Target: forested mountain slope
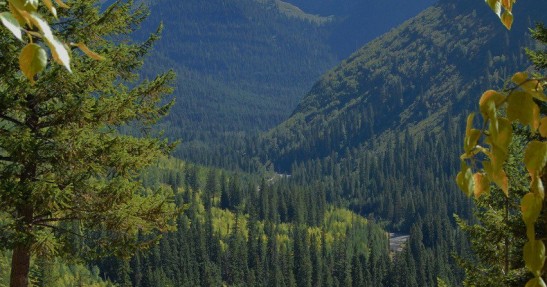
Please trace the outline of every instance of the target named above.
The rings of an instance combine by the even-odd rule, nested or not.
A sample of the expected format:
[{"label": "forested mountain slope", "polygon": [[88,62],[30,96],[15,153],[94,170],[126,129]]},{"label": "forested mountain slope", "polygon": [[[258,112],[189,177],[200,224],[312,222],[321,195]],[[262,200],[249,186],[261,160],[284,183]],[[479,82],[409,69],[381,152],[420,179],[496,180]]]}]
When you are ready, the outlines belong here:
[{"label": "forested mountain slope", "polygon": [[162,37],[155,45],[154,54],[148,59],[146,72],[153,75],[158,70],[173,68],[178,74],[175,96],[177,101],[165,123],[165,130],[171,136],[187,142],[196,139],[210,139],[227,132],[263,130],[272,127],[288,116],[299,100],[321,74],[335,63],[335,58],[326,43],[327,31],[321,24],[295,17],[288,16],[280,11],[275,3],[264,3],[254,0],[213,0],[209,1],[193,0],[176,1],[162,0],[151,3],[151,16],[143,26],[143,34],[153,32],[161,21],[164,25]]},{"label": "forested mountain slope", "polygon": [[414,1],[388,0],[380,1],[368,0],[288,0],[309,13],[324,16],[333,15],[333,30],[329,37],[329,43],[333,49],[340,58],[345,58],[366,43],[379,36],[412,17],[413,17],[437,1],[432,0]]},{"label": "forested mountain slope", "polygon": [[499,87],[511,71],[527,66],[523,46],[531,43],[527,34],[527,28],[531,26],[533,19],[543,19],[541,6],[547,8],[547,2],[538,0],[528,1],[516,7],[516,15],[523,15],[509,33],[489,13],[487,5],[478,5],[472,0],[459,1],[444,1],[432,7],[388,33],[366,45],[324,76],[314,86],[287,121],[264,136],[266,142],[264,146],[269,149],[269,158],[279,170],[288,171],[292,163],[308,159],[325,157],[334,152],[343,153],[347,149],[355,148],[365,143],[371,144],[373,139],[414,126],[412,135],[421,129],[420,137],[427,130],[437,127],[446,115],[455,118],[460,112],[473,106],[483,90],[489,87]]},{"label": "forested mountain slope", "polygon": [[[410,5],[408,1],[394,0],[373,5],[367,1],[367,8],[359,1],[352,1],[351,8],[340,11],[337,6],[325,6],[319,13],[315,8],[310,11],[300,9],[295,1],[263,0],[213,0],[209,1],[191,0],[160,0],[150,2],[151,17],[143,24],[141,33],[135,37],[142,37],[154,31],[161,21],[164,25],[162,37],[155,45],[153,55],[147,59],[145,77],[172,68],[178,73],[175,95],[177,101],[161,127],[169,137],[182,140],[176,155],[207,164],[196,155],[207,153],[209,158],[222,147],[218,143],[224,143],[245,134],[269,129],[286,119],[320,75],[332,67],[341,59],[339,50],[345,50],[343,57],[375,36],[391,28],[427,6],[431,1],[424,1]],[[399,6],[405,9],[393,9],[389,16],[378,19],[382,13],[394,6]],[[324,5],[323,1],[317,1],[317,5]]]},{"label": "forested mountain slope", "polygon": [[262,161],[279,172],[291,174],[291,180],[304,185],[320,186],[326,194],[326,200],[378,221],[384,221],[388,230],[409,233],[411,242],[405,251],[394,260],[389,281],[383,286],[438,286],[434,278],[442,278],[452,286],[461,286],[462,274],[452,254],[470,257],[465,245],[466,239],[454,223],[453,213],[470,219],[470,203],[457,188],[454,179],[458,167],[465,120],[462,115],[476,109],[476,104],[484,89],[503,87],[504,82],[514,71],[526,68],[529,64],[524,53],[524,47],[533,45],[527,32],[535,20],[545,20],[546,1],[540,0],[521,2],[515,6],[515,15],[521,15],[510,32],[506,31],[486,5],[472,0],[442,1],[388,33],[369,43],[322,77],[305,97],[289,119],[261,137]]}]

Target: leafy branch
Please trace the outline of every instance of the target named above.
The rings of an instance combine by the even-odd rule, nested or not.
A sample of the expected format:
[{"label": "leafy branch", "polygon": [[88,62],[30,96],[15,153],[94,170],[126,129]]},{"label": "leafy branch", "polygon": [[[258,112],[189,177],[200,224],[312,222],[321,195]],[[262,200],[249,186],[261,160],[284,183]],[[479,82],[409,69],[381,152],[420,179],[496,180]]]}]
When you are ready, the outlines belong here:
[{"label": "leafy branch", "polygon": [[[42,41],[49,47],[54,61],[63,66],[71,73],[69,48],[66,43],[60,41],[54,34],[48,23],[38,11],[40,0],[8,0],[8,2],[0,2],[4,6],[8,6],[8,11],[0,13],[0,21],[6,29],[8,29],[19,41],[24,42],[23,33],[27,35],[29,41],[21,51],[19,57],[19,65],[21,70],[25,76],[31,83],[35,83],[35,76],[46,68],[47,64],[47,54],[43,47],[35,42],[38,38]],[[70,8],[61,0],[55,0],[56,6],[49,0],[42,0],[43,4],[54,17],[57,18],[57,7],[62,8]],[[94,59],[99,60],[104,58],[92,51],[83,43],[70,43],[70,45],[81,49],[85,54]]]},{"label": "leafy branch", "polygon": [[[504,169],[504,165],[508,158],[509,147],[513,134],[512,124],[518,122],[529,126],[532,133],[537,134],[543,139],[547,138],[547,117],[540,117],[540,108],[535,101],[547,102],[547,97],[544,92],[546,78],[534,78],[525,73],[519,72],[512,77],[512,82],[517,85],[510,89],[507,94],[491,90],[484,92],[479,102],[480,111],[484,121],[481,130],[473,128],[474,114],[468,115],[464,145],[464,153],[461,157],[461,170],[457,176],[456,181],[461,190],[470,197],[473,193],[477,198],[484,194],[490,192],[490,186],[493,182],[502,189],[506,196],[509,196],[509,183],[507,175]],[[546,258],[545,245],[541,239],[537,239],[535,227],[541,214],[545,197],[544,185],[542,179],[546,172],[545,167],[547,163],[547,141],[533,140],[526,147],[523,163],[530,175],[530,191],[522,198],[520,206],[528,240],[524,247],[523,257],[527,268],[534,276],[526,285],[527,287],[536,286],[545,286],[542,276]],[[484,154],[487,160],[482,161],[482,169],[478,169],[476,163],[476,156],[480,153]],[[498,116],[498,111],[504,107],[506,111],[507,117]],[[473,162],[471,167],[467,166],[467,161]],[[485,146],[479,145],[479,141],[483,142]]]}]

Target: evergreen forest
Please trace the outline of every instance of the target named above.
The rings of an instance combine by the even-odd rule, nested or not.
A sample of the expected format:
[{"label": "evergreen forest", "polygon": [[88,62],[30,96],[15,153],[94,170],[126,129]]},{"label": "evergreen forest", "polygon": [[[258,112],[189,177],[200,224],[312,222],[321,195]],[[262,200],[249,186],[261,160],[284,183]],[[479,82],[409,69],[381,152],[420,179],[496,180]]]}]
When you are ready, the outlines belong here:
[{"label": "evergreen forest", "polygon": [[543,186],[547,183],[547,48],[547,0],[439,0],[417,1],[391,0],[159,0],[155,1],[23,0],[0,0],[0,247],[0,287],[155,286],[345,286],[349,287],[546,286],[547,203]]}]

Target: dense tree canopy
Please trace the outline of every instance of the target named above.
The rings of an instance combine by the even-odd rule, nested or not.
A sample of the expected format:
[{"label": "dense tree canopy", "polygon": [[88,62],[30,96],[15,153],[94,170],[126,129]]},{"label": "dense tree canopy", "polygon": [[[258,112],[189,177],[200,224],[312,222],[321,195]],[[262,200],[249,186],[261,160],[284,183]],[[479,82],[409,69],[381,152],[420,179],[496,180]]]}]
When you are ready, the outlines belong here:
[{"label": "dense tree canopy", "polygon": [[[168,111],[170,103],[163,99],[171,90],[168,85],[173,78],[171,72],[139,83],[136,72],[142,63],[142,59],[158,35],[154,34],[144,43],[134,44],[127,38],[148,13],[142,6],[135,7],[132,2],[118,1],[103,9],[97,1],[70,1],[71,8],[57,11],[60,21],[54,24],[55,34],[69,43],[86,43],[105,57],[104,61],[95,61],[75,50],[71,52],[72,71],[55,65],[29,77],[36,84],[32,84],[21,74],[18,53],[22,44],[5,29],[0,29],[0,52],[2,59],[0,66],[0,146],[0,247],[13,250],[11,286],[27,286],[30,255],[97,255],[104,252],[126,255],[143,244],[135,240],[138,232],[147,233],[154,230],[167,230],[172,228],[170,221],[176,211],[170,199],[171,193],[168,188],[145,189],[136,179],[139,171],[170,151],[173,145],[144,133],[141,138],[119,133],[118,127],[130,124],[136,129],[153,123]],[[35,36],[33,43],[41,48],[49,39]],[[53,18],[44,16],[46,21],[53,23]]]}]

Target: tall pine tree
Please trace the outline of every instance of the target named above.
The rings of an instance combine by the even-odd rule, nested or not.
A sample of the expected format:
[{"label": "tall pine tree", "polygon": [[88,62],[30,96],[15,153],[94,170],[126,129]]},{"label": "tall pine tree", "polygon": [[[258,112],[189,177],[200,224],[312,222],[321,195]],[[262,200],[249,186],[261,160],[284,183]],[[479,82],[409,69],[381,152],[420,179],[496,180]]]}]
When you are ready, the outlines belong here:
[{"label": "tall pine tree", "polygon": [[[142,59],[159,35],[155,34],[143,43],[133,44],[128,37],[148,13],[142,6],[134,7],[133,2],[117,1],[107,7],[101,7],[102,1],[71,1],[71,8],[57,11],[62,24],[56,25],[55,34],[71,43],[86,43],[105,58],[102,62],[91,59],[74,50],[71,55],[72,73],[59,66],[53,66],[32,77],[34,85],[25,79],[20,72],[16,52],[21,44],[7,34],[8,30],[0,29],[0,52],[2,59],[0,66],[0,209],[0,247],[13,250],[11,286],[27,286],[30,258],[34,255],[62,254],[71,248],[65,248],[75,236],[87,236],[85,243],[93,242],[97,250],[123,255],[140,246],[135,240],[138,232],[170,229],[169,220],[174,216],[174,206],[168,198],[173,194],[165,189],[147,190],[135,179],[139,171],[170,151],[171,145],[164,141],[150,136],[136,137],[118,133],[119,127],[125,125],[145,126],[153,123],[168,111],[169,104],[165,104],[164,96],[171,91],[169,84],[173,78],[173,73],[161,75],[150,81],[136,82]],[[46,44],[46,39],[36,38],[34,44],[41,46]],[[76,234],[69,226],[78,226]],[[53,16],[45,19],[53,23]]]}]

